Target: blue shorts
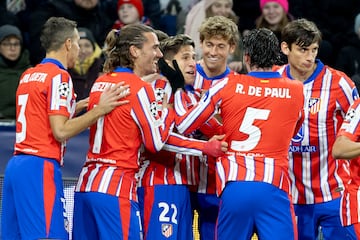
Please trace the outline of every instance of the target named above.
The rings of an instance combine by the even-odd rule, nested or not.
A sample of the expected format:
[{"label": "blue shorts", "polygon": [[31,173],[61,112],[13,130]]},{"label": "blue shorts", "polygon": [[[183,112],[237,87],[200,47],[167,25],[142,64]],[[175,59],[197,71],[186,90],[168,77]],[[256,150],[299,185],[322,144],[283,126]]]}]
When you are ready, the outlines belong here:
[{"label": "blue shorts", "polygon": [[2,214],[2,239],[40,239],[44,238],[63,239],[68,239],[68,223],[65,211],[65,201],[63,192],[62,177],[60,167],[57,161],[30,155],[15,155],[10,160],[6,168],[3,191]]},{"label": "blue shorts", "polygon": [[288,194],[282,190],[270,184],[262,182],[257,182],[237,181],[227,183],[221,196],[220,208],[216,231],[217,239],[222,240],[234,239],[235,235],[237,240],[246,240],[251,239],[252,235],[256,232],[260,240],[288,240],[297,239],[297,234],[293,207]]},{"label": "blue shorts", "polygon": [[200,236],[201,240],[215,239],[215,233],[216,223],[218,215],[219,210],[220,198],[215,194],[208,194],[191,192],[191,201],[192,209],[198,211],[198,224]]},{"label": "blue shorts", "polygon": [[[144,219],[144,235],[146,240],[170,239],[183,240],[193,239],[192,222],[192,214],[190,202],[190,197],[188,188],[184,185],[157,185],[155,186],[142,187],[143,195],[144,196],[143,201],[139,200],[139,202],[143,202],[142,215]],[[141,199],[141,194],[139,196]]]},{"label": "blue shorts", "polygon": [[83,240],[114,239],[137,240],[141,240],[143,236],[139,206],[137,202],[127,199],[97,192],[75,192],[74,201],[73,230],[72,235],[74,240],[85,239]]},{"label": "blue shorts", "polygon": [[351,239],[357,240],[356,235],[353,226],[343,227],[340,220],[340,201],[341,197],[328,202],[313,204],[295,204],[294,207],[295,213],[297,220],[299,239],[316,239],[319,233],[319,227],[321,227],[321,231],[324,239],[340,239],[344,240]]}]

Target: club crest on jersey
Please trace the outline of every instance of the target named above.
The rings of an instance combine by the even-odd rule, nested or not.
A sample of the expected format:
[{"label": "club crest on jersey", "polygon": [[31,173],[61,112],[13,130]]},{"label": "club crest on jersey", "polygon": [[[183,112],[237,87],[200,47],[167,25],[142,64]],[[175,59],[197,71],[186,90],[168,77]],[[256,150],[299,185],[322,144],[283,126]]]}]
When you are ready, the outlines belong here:
[{"label": "club crest on jersey", "polygon": [[69,84],[66,82],[62,82],[59,86],[58,90],[61,97],[68,97],[70,93],[70,91]]},{"label": "club crest on jersey", "polygon": [[162,235],[166,237],[166,238],[170,238],[168,237],[172,236],[173,232],[173,228],[172,224],[165,224],[165,223],[161,225],[161,229]]},{"label": "club crest on jersey", "polygon": [[321,99],[319,98],[310,98],[309,101],[308,105],[309,111],[311,114],[315,114],[319,112],[320,110],[321,103]]},{"label": "club crest on jersey", "polygon": [[355,116],[355,109],[351,108],[352,109],[349,109],[345,117],[344,121],[346,122],[350,122]]}]

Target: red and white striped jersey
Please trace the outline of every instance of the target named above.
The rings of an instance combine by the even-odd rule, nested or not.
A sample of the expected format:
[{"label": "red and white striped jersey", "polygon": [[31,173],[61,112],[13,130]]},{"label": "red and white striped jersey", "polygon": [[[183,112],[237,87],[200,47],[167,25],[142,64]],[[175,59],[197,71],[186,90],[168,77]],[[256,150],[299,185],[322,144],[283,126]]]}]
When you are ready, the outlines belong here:
[{"label": "red and white striped jersey", "polygon": [[142,145],[150,152],[156,152],[161,150],[166,142],[173,127],[174,113],[171,109],[163,109],[160,116],[159,116],[154,92],[150,84],[143,81],[130,70],[125,68],[116,68],[114,72],[103,75],[96,80],[90,92],[89,109],[95,108],[102,93],[106,87],[122,81],[126,84],[130,85],[130,95],[123,99],[130,99],[130,103],[116,108],[111,112],[98,120],[97,123],[90,127],[90,146],[85,164],[80,175],[76,191],[80,191],[85,192],[92,191],[105,193],[117,196],[122,196],[135,200],[136,182],[137,184],[136,174],[139,169],[139,165],[140,149]]},{"label": "red and white striped jersey", "polygon": [[[198,181],[197,177],[194,173],[194,166],[199,164],[199,157],[202,157],[202,151],[204,147],[205,141],[187,138],[175,133],[171,133],[161,152],[153,153],[146,151],[141,155],[143,160],[139,174],[140,179],[139,184],[141,186],[166,185],[174,184],[195,185]],[[156,101],[158,104],[157,109],[161,112],[165,94],[167,97],[166,101],[171,103],[172,95],[170,84],[165,80],[159,79],[151,83],[155,91]]]},{"label": "red and white striped jersey", "polygon": [[213,77],[208,77],[205,72],[203,68],[199,63],[196,64],[196,69],[195,80],[193,85],[194,89],[207,90],[212,86],[218,82],[219,80],[223,79],[233,72],[229,67],[226,67],[226,70],[221,74],[217,76]]},{"label": "red and white striped jersey", "polygon": [[[345,190],[342,196],[340,213],[342,225],[347,226],[360,222],[360,218],[359,214],[360,208],[359,209],[360,199],[360,157],[350,160],[350,178],[349,182],[345,186]],[[360,99],[357,99],[350,107],[338,133],[338,136],[346,136],[351,140],[355,142],[360,142]]]},{"label": "red and white striped jersey", "polygon": [[66,142],[60,143],[54,138],[50,124],[49,115],[62,115],[71,118],[75,112],[76,100],[70,75],[65,69],[60,62],[54,59],[46,58],[39,64],[32,68],[27,69],[21,76],[16,95],[16,101],[17,105],[16,110],[17,115],[16,128],[16,133],[15,154],[28,154],[48,158],[56,159],[62,166],[63,162],[63,158]]},{"label": "red and white striped jersey", "polygon": [[[208,77],[200,63],[196,63],[196,69],[195,80],[193,86],[195,90],[194,92],[188,91],[179,95],[178,98],[175,94],[176,101],[174,104],[177,115],[182,116],[191,108],[198,102],[200,98],[200,94],[204,92],[217,83],[226,77],[232,72],[228,66],[222,74],[214,77]],[[194,173],[197,174],[195,178],[199,180],[197,189],[191,188],[191,191],[196,191],[200,193],[215,194],[216,192],[216,185],[215,181],[216,177],[215,170],[215,159],[208,156],[204,156],[202,160],[194,165],[195,169]],[[222,134],[221,124],[217,122],[215,118],[213,118],[203,125],[199,129],[206,137],[210,137],[215,134]],[[187,136],[191,136],[193,134],[188,132]]]},{"label": "red and white striped jersey", "polygon": [[[192,163],[193,178],[197,182],[189,189],[192,191],[201,193],[216,194],[215,161],[213,157],[204,155],[198,160]],[[198,103],[199,99],[200,101],[201,94],[199,89],[195,90],[193,89],[187,88],[186,91],[178,91],[175,93],[174,102],[175,100],[174,107],[175,111],[178,116],[182,116]],[[208,139],[217,134],[222,134],[222,124],[216,120],[216,118],[212,117],[205,123],[199,127],[200,132],[196,131],[185,135],[191,138],[204,138]]]},{"label": "red and white striped jersey", "polygon": [[[289,167],[292,184],[292,191],[293,203],[298,204],[311,204],[325,202],[332,200],[341,196],[344,184],[349,178],[347,161],[333,159],[331,152],[332,146],[335,140],[337,132],[350,105],[358,96],[354,83],[344,73],[323,65],[322,61],[316,60],[317,67],[312,76],[303,83],[304,87],[305,103],[304,107],[305,113],[305,120],[297,136],[293,138],[289,150],[289,157],[290,163]],[[291,78],[289,65],[285,65],[278,68],[279,73],[287,77]]]},{"label": "red and white striped jersey", "polygon": [[199,103],[182,117],[176,116],[176,122],[179,132],[184,133],[193,131],[219,111],[223,121],[223,131],[229,146],[229,150],[226,156],[217,159],[217,193],[220,195],[227,181],[260,181],[270,183],[289,193],[288,162],[288,150],[290,141],[301,125],[303,118],[303,87],[301,82],[283,78],[276,72],[254,72],[247,75],[232,74],[212,87],[201,99]]}]

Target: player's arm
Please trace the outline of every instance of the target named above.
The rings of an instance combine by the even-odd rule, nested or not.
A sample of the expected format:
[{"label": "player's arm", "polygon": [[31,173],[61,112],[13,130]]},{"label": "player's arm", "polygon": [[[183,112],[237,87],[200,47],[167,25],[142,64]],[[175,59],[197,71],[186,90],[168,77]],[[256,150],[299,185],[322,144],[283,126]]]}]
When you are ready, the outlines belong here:
[{"label": "player's arm", "polygon": [[360,142],[356,142],[351,140],[349,137],[343,135],[339,135],[336,139],[333,145],[332,152],[332,156],[336,159],[352,159],[360,156]]},{"label": "player's arm", "polygon": [[147,150],[154,153],[161,150],[168,138],[170,133],[174,126],[174,113],[173,109],[169,108],[163,108],[160,112],[157,108],[157,103],[155,99],[154,91],[150,85],[146,85],[140,89],[137,93],[136,101],[132,104],[132,109],[130,114],[139,127],[144,145]]},{"label": "player's arm", "polygon": [[[193,100],[194,102],[194,99],[198,100],[195,94],[193,95],[190,94],[189,97],[186,92],[182,91],[179,91],[175,93],[174,100],[175,104],[174,105],[175,113],[179,116],[184,116],[190,109],[194,107]],[[222,125],[215,117],[211,117],[209,120],[199,127],[200,132],[206,136],[207,138],[211,138],[212,136],[216,134],[220,135],[223,134]]]},{"label": "player's arm", "polygon": [[122,87],[123,83],[119,83],[114,86],[110,87],[104,91],[101,95],[99,102],[96,107],[95,107],[81,116],[70,119],[68,117],[61,115],[50,115],[49,118],[52,131],[55,138],[60,142],[62,142],[76,135],[84,130],[93,124],[101,117],[112,111],[115,107],[120,106],[129,102],[129,100],[119,101],[120,98],[127,96],[130,92],[128,86],[123,86]]},{"label": "player's arm", "polygon": [[[212,117],[218,112],[218,106],[221,101],[221,97],[220,93],[222,88],[227,84],[227,80],[225,79],[209,89],[202,97],[198,103],[191,109],[182,116],[176,115],[175,122],[176,120],[176,126],[179,132],[183,134],[188,134],[198,129]],[[177,102],[173,103],[177,105]],[[182,91],[181,89],[177,91]]]},{"label": "player's arm", "polygon": [[168,139],[163,148],[165,150],[182,154],[189,155],[197,156],[208,155],[214,157],[219,157],[223,155],[227,150],[228,145],[227,142],[221,141],[225,135],[217,135],[213,138],[208,141],[204,141],[195,139],[188,138],[175,133],[171,133]]}]

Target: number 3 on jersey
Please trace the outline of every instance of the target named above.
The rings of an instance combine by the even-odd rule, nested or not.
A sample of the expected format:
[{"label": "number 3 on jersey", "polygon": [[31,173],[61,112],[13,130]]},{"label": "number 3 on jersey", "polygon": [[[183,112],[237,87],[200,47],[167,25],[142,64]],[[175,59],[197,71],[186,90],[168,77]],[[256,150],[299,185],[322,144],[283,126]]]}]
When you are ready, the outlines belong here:
[{"label": "number 3 on jersey", "polygon": [[16,143],[19,143],[25,140],[26,136],[27,122],[26,123],[25,111],[28,99],[28,94],[23,94],[25,95],[19,95],[18,98],[18,104],[20,109],[18,115],[17,121],[21,126],[21,130],[20,132],[16,132]]},{"label": "number 3 on jersey", "polygon": [[248,107],[245,114],[240,126],[239,131],[248,135],[249,137],[245,140],[241,141],[237,141],[235,140],[231,141],[231,149],[235,151],[243,152],[245,151],[249,151],[255,148],[259,142],[261,138],[261,131],[257,126],[253,125],[254,121],[257,120],[267,120],[269,116],[270,112],[270,110],[264,109],[258,109],[250,107]]}]

